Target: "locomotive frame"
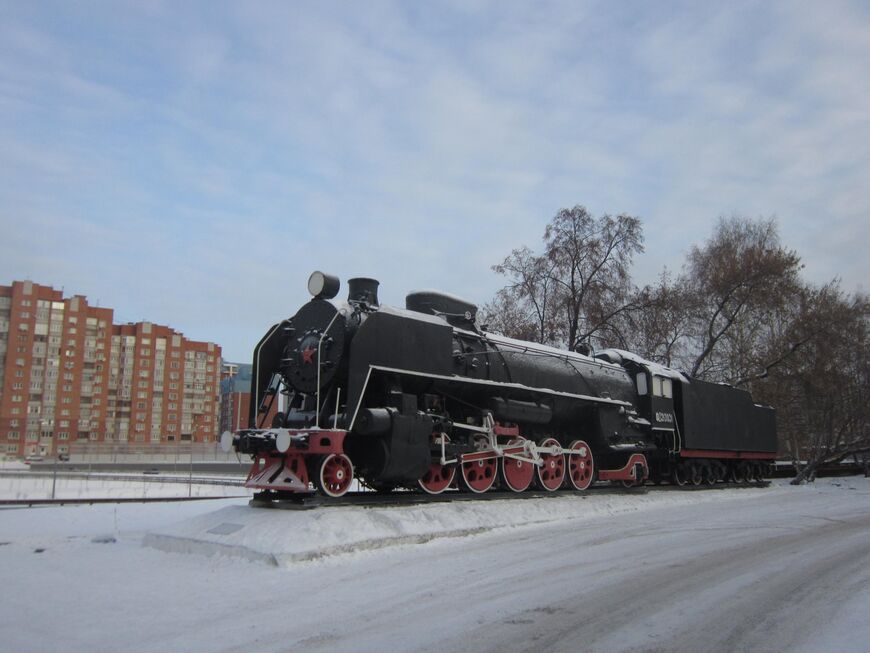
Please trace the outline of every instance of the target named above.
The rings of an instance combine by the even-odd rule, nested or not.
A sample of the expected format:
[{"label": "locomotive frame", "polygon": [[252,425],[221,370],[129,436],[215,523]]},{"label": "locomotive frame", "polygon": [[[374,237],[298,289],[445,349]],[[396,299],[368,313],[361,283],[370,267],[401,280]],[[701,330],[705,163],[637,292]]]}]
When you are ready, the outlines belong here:
[{"label": "locomotive frame", "polygon": [[[405,310],[379,305],[376,280],[364,278],[351,279],[347,302],[334,301],[341,283],[334,277],[315,271],[308,282],[313,298],[292,317],[273,326],[255,347],[249,428],[222,435],[221,444],[254,458],[245,486],[259,490],[262,498],[287,498],[316,490],[329,497],[340,497],[349,490],[355,477],[381,493],[408,486],[436,495],[454,487],[481,495],[496,486],[519,493],[533,486],[552,492],[564,486],[582,492],[597,480],[633,485],[668,480],[677,485],[760,479],[768,473],[776,451],[775,417],[772,409],[754,404],[746,391],[699,381],[625,351],[608,349],[591,356],[489,334],[476,324],[477,306],[456,297],[430,290],[408,294]],[[261,424],[276,400],[280,407],[270,427]]]}]

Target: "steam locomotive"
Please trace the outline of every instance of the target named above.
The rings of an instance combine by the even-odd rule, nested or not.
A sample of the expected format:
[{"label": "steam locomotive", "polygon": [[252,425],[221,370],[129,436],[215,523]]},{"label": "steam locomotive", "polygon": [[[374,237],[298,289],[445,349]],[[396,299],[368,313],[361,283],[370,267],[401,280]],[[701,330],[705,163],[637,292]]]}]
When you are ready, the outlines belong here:
[{"label": "steam locomotive", "polygon": [[222,435],[222,445],[254,459],[245,485],[258,490],[260,499],[281,499],[316,490],[329,497],[343,496],[356,480],[380,492],[412,487],[434,495],[453,488],[481,494],[495,487],[519,493],[533,486],[549,493],[564,487],[583,491],[598,479],[630,485],[666,481],[679,485],[756,480],[770,473],[777,446],[774,410],[754,403],[747,391],[691,378],[626,351],[611,348],[591,355],[489,334],[477,324],[477,306],[460,298],[431,290],[407,294],[405,309],[379,305],[376,279],[351,278],[347,301],[336,300],[341,282],[334,276],[315,271],[307,282],[312,299],[292,317],[273,326],[254,348],[249,428]]}]

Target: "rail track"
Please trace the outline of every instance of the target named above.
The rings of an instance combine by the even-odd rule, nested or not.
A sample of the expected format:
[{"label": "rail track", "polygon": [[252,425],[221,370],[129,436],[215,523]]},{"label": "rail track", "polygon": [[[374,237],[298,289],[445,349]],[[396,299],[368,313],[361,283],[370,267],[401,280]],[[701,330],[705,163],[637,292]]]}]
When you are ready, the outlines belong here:
[{"label": "rail track", "polygon": [[[396,507],[426,504],[477,501],[518,501],[556,497],[572,497],[582,499],[594,494],[641,495],[651,492],[700,492],[767,487],[770,481],[756,481],[749,483],[721,483],[714,485],[685,486],[649,484],[631,487],[605,483],[593,485],[583,492],[568,489],[551,492],[540,490],[528,490],[524,492],[512,492],[508,490],[491,490],[484,495],[453,490],[434,495],[414,490],[396,490],[388,494],[368,489],[349,492],[340,498],[325,497],[315,492],[278,498],[256,494],[249,502],[252,507],[285,510],[306,510],[355,506],[362,508],[377,507]],[[152,503],[244,498],[243,494],[228,494],[219,496],[197,497],[105,497],[54,499],[0,499],[0,507],[68,505],[117,503]],[[166,483],[214,485],[243,488],[245,481],[241,479],[231,479],[133,474],[90,474],[65,472],[57,477],[96,480],[142,481],[148,483]],[[27,476],[52,477],[49,473],[31,472]],[[0,476],[18,476],[18,473],[4,473]]]},{"label": "rail track", "polygon": [[295,495],[289,498],[274,499],[263,496],[262,492],[250,500],[250,506],[270,509],[303,510],[323,508],[356,506],[363,507],[394,507],[423,504],[480,501],[524,500],[557,497],[584,498],[590,494],[640,495],[652,492],[686,492],[760,488],[770,486],[770,481],[753,482],[749,483],[690,486],[656,485],[651,484],[626,488],[621,486],[609,484],[600,484],[591,486],[584,492],[568,489],[551,492],[547,491],[526,491],[518,493],[505,490],[491,490],[484,495],[457,491],[448,491],[435,495],[413,490],[380,493],[370,490],[352,491],[339,498],[328,498],[315,493]]}]

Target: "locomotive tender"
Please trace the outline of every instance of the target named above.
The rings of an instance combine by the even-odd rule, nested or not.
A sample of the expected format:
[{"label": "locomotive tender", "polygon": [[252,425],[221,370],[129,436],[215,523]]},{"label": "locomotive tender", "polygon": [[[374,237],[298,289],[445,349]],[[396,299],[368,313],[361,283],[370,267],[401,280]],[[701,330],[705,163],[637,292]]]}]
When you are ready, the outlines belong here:
[{"label": "locomotive tender", "polygon": [[273,326],[255,347],[249,428],[222,435],[222,445],[254,458],[246,485],[262,491],[260,498],[285,498],[314,489],[335,498],[349,491],[354,478],[379,491],[411,486],[435,495],[453,487],[480,494],[496,486],[521,493],[532,485],[547,492],[566,487],[584,491],[596,480],[611,480],[628,486],[667,480],[679,485],[754,480],[768,474],[777,448],[774,410],[754,404],[747,391],[698,380],[625,351],[610,348],[592,356],[490,334],[476,324],[477,306],[456,297],[430,290],[408,294],[405,310],[379,305],[376,280],[364,278],[350,279],[347,301],[335,300],[340,284],[338,278],[315,271],[307,284],[313,298],[292,317]]}]

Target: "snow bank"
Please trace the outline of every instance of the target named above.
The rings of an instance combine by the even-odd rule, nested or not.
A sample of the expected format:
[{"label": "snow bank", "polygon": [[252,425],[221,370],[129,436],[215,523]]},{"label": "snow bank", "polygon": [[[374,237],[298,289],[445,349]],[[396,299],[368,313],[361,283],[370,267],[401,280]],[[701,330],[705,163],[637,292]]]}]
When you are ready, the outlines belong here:
[{"label": "snow bank", "polygon": [[616,514],[673,506],[757,497],[776,490],[772,488],[742,488],[700,492],[652,491],[647,494],[610,494],[600,491],[552,498],[467,501],[395,507],[325,507],[307,510],[230,506],[148,534],[143,544],[165,551],[235,556],[281,566],[328,556],[391,546],[426,542],[438,538],[468,536],[498,529],[517,528],[555,522],[577,521],[580,528],[585,522]]}]

